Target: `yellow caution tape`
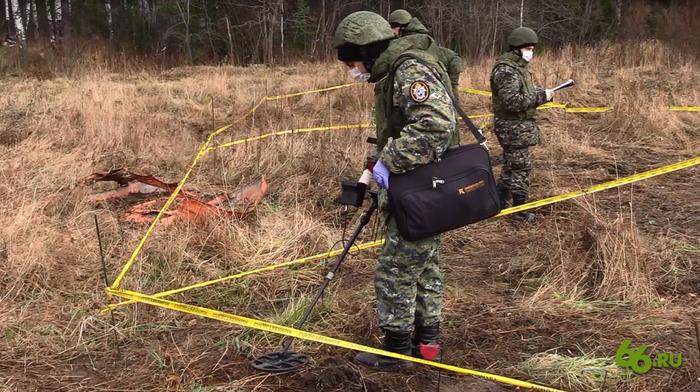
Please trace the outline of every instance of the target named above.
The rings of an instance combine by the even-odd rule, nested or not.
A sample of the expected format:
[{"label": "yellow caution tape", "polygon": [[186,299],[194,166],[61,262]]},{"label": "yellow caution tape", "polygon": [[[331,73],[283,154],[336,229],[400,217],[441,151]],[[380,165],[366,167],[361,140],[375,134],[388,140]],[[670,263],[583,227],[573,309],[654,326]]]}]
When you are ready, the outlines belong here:
[{"label": "yellow caution tape", "polygon": [[480,118],[494,117],[492,113],[484,113],[482,114],[472,114],[467,116],[471,119]]},{"label": "yellow caution tape", "polygon": [[[580,191],[575,191],[535,201],[515,207],[508,208],[501,211],[496,217],[499,217],[536,208],[574,198],[636,182],[656,176],[668,173],[700,164],[700,157],[696,157],[684,161],[643,172],[619,179],[595,185]],[[161,297],[184,292],[192,289],[199,288],[230,280],[239,278],[262,272],[270,271],[287,266],[306,263],[331,257],[340,254],[340,250],[336,250],[266,267],[221,278],[159,293],[153,294],[154,297]],[[355,250],[360,251],[382,246],[384,241],[380,240],[361,244],[356,246]],[[109,310],[132,302],[127,301],[121,303],[108,305],[108,308],[103,310],[104,313]]]},{"label": "yellow caution tape", "polygon": [[341,89],[361,84],[359,83],[350,83],[341,85],[333,86],[326,88],[316,89],[282,95],[270,96],[265,96],[259,100],[257,104],[251,109],[243,115],[239,117],[232,123],[226,126],[221,128],[214,133],[215,136],[221,133],[229,128],[233,125],[248,117],[256,111],[266,101],[271,101],[278,100],[315,93],[338,90]]},{"label": "yellow caution tape", "polygon": [[700,106],[673,106],[669,108],[672,111],[679,111],[692,112],[696,112],[700,111]]},{"label": "yellow caution tape", "polygon": [[549,103],[546,103],[537,107],[538,110],[547,109],[557,108],[561,108],[565,109],[566,107],[566,105],[564,104],[551,102],[547,102]]},{"label": "yellow caution tape", "polygon": [[265,98],[261,98],[255,106],[243,115],[234,120],[234,121],[226,126],[220,128],[213,133],[213,136],[217,136],[227,130],[234,125],[239,122],[250,116],[252,114],[265,102]]},{"label": "yellow caution tape", "polygon": [[268,96],[262,99],[269,101],[284,99],[299,96],[315,93],[331,91],[342,89],[353,86],[359,85],[362,83],[349,83],[351,84],[346,84],[334,86],[326,88],[317,89],[304,91],[300,92],[274,96]]},{"label": "yellow caution tape", "polygon": [[[221,127],[216,130],[208,136],[206,141],[200,148],[185,174],[178,184],[175,190],[170,196],[146,231],[120,273],[115,280],[111,287],[117,289],[124,277],[135,261],[152,232],[164,213],[171,206],[189,177],[194,168],[207,152],[213,150],[209,146],[214,138],[232,127],[232,126],[246,118],[256,111],[265,101],[277,100],[291,97],[314,93],[337,90],[359,84],[360,83],[353,83],[319,89],[310,90],[297,93],[283,95],[263,97],[254,107],[231,123]],[[288,133],[305,132],[310,132],[322,129],[306,128],[307,129],[292,130]],[[264,137],[260,136],[247,139],[256,140],[260,140],[273,135],[268,135]],[[245,143],[246,139],[230,145]],[[342,125],[335,129],[344,129]],[[347,128],[352,128],[348,125]],[[284,135],[284,132],[279,133]]]},{"label": "yellow caution tape", "polygon": [[497,215],[497,217],[532,209],[547,205],[552,204],[609,189],[651,178],[657,176],[700,164],[700,156],[684,161],[639,173],[626,177],[592,186],[585,189],[543,199],[503,210]]},{"label": "yellow caution tape", "polygon": [[230,142],[208,148],[208,150],[215,150],[221,148],[226,148],[250,142],[259,141],[267,138],[299,133],[306,133],[323,131],[347,129],[355,129],[368,128],[371,124],[344,124],[332,126],[301,128],[271,132],[256,136],[240,139]]},{"label": "yellow caution tape", "polygon": [[[152,297],[159,298],[180,293],[194,289],[206,287],[211,285],[228,281],[259,273],[272,271],[280,268],[323,260],[340,255],[343,250],[339,249],[290,261],[264,267],[223,277],[216,279],[198,283],[180,288],[152,294]],[[377,247],[383,245],[384,240],[378,240],[353,246],[351,252],[357,252],[368,249]],[[109,305],[101,311],[103,314],[120,306],[127,305],[136,301],[131,300]]]},{"label": "yellow caution tape", "polygon": [[210,134],[205,142],[201,147],[182,178],[174,190],[149,226],[146,232],[139,242],[122,270],[112,284],[111,288],[117,289],[125,275],[134,263],[137,257],[141,251],[145,243],[164,213],[175,200],[185,184],[194,168],[207,152],[208,151],[208,147],[215,135],[227,130],[232,125],[227,125],[218,129],[214,133]]},{"label": "yellow caution tape", "polygon": [[[196,155],[185,174],[178,184],[175,190],[160,210],[142,238],[121,272],[117,277],[111,287],[118,288],[126,273],[134,263],[155,226],[166,210],[170,207],[191,174],[192,170],[207,152],[219,148],[229,147],[244,143],[262,140],[270,137],[296,133],[300,133],[355,128],[367,128],[370,124],[350,124],[322,127],[304,128],[274,132],[238,140],[213,147],[209,147],[213,138],[228,130],[235,124],[245,119],[253,113],[266,101],[278,100],[302,95],[337,90],[360,84],[358,83],[350,83],[331,87],[275,96],[265,96],[251,109],[232,123],[222,127],[211,133]],[[586,107],[570,108],[563,104],[549,103],[540,107],[541,109],[558,108],[564,108],[567,113],[606,112],[612,108],[606,107]],[[700,111],[700,107],[694,106],[681,107],[676,106],[670,107],[670,111]],[[492,95],[487,91],[460,87],[460,91],[481,95]],[[482,118],[494,116],[492,114],[487,113],[470,115],[469,118]]]},{"label": "yellow caution tape", "polygon": [[107,293],[124,298],[183,313],[194,315],[244,327],[274,333],[291,337],[352,350],[366,352],[434,367],[458,373],[477,377],[518,387],[550,392],[566,392],[561,390],[489,373],[426,360],[366,346],[351,342],[260,320],[244,317],[211,309],[158,298],[131,291],[107,289]]},{"label": "yellow caution tape", "polygon": [[[568,107],[564,104],[552,103],[551,102],[540,106],[536,109],[543,110],[541,109],[560,108],[564,109],[568,113],[594,113],[607,112],[613,108],[607,107]],[[465,93],[484,96],[492,96],[492,92],[488,91],[464,87],[459,87],[459,91]],[[686,112],[696,112],[700,111],[700,106],[673,106],[669,107],[669,111]]]},{"label": "yellow caution tape", "polygon": [[613,108],[607,107],[567,107],[569,106],[565,107],[565,112],[570,113],[595,113],[606,112],[612,109]]},{"label": "yellow caution tape", "polygon": [[[482,114],[472,114],[468,115],[468,118],[472,119],[481,118],[491,117],[494,115],[490,113],[484,113]],[[463,117],[459,116],[457,118],[458,122],[459,121],[463,120]]]},{"label": "yellow caution tape", "polygon": [[[120,296],[128,300],[113,307],[128,303],[141,302],[172,310],[217,320],[245,327],[251,328],[358,351],[362,351],[409,361],[452,371],[457,373],[475,376],[515,386],[545,391],[564,391],[506,377],[406,356],[325,336],[266,322],[234,315],[214,310],[161,299],[157,297],[174,294],[195,288],[261,272],[275,269],[290,265],[304,263],[339,254],[340,250],[336,250],[328,253],[307,257],[290,262],[258,269],[207,282],[202,283],[150,296],[143,294],[125,290],[107,289],[108,294]],[[580,191],[576,191],[544,199],[503,210],[497,217],[523,211],[621,186],[668,173],[700,164],[700,156],[605,183],[595,185]],[[382,240],[358,245],[357,250],[368,249],[382,245]],[[127,272],[123,271],[120,277]]]},{"label": "yellow caution tape", "polygon": [[463,87],[459,87],[459,91],[461,92],[478,95],[486,96],[490,96],[493,94],[489,91],[481,90],[470,88]]}]

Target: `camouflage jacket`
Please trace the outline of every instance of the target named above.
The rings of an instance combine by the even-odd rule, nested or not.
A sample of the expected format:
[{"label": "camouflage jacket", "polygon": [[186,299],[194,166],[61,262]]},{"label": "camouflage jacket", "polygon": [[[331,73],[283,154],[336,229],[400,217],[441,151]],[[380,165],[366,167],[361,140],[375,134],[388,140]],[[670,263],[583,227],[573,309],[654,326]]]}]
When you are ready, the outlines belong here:
[{"label": "camouflage jacket", "polygon": [[373,65],[370,81],[375,83],[375,116],[377,128],[377,148],[369,154],[368,160],[381,160],[392,173],[403,173],[432,161],[449,147],[460,143],[455,121],[456,114],[449,95],[450,89],[449,83],[442,82],[449,79],[443,67],[436,59],[436,46],[431,38],[426,35],[396,38]]},{"label": "camouflage jacket", "polygon": [[[438,46],[438,59],[445,67],[447,71],[455,98],[458,98],[458,93],[457,89],[459,84],[459,78],[464,66],[462,58],[454,51],[448,48]],[[402,30],[402,35],[409,36],[415,34],[430,34],[429,30],[422,24],[418,18],[414,17]]]},{"label": "camouflage jacket", "polygon": [[542,105],[547,101],[544,89],[533,86],[532,77],[528,68],[528,63],[513,52],[508,52],[499,57],[492,71],[490,82],[492,93],[492,102],[494,114],[497,119],[512,120],[534,120],[536,107]]}]

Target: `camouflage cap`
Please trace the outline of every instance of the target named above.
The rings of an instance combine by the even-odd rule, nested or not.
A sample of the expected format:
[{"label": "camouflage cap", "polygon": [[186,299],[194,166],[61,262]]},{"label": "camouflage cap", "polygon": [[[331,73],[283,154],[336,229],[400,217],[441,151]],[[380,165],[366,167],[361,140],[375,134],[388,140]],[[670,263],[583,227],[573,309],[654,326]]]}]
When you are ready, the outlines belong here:
[{"label": "camouflage cap", "polygon": [[408,24],[411,20],[413,18],[411,14],[407,11],[403,9],[398,9],[389,14],[388,21],[392,27],[395,25],[404,26]]},{"label": "camouflage cap", "polygon": [[347,46],[363,46],[382,41],[388,40],[394,38],[393,33],[389,24],[383,17],[378,14],[367,11],[359,11],[346,16],[339,24],[335,32],[334,47],[337,48]]},{"label": "camouflage cap", "polygon": [[529,46],[535,46],[538,42],[538,38],[536,33],[531,29],[527,27],[518,27],[512,31],[509,35],[507,39],[508,44],[513,48],[519,48]]}]

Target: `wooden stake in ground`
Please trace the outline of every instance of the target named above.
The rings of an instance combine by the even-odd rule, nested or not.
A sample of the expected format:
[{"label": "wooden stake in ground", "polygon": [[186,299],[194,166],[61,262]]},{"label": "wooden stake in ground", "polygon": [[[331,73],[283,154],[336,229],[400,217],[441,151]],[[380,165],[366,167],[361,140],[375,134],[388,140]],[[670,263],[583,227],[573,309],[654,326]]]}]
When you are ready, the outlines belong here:
[{"label": "wooden stake in ground", "polygon": [[694,322],[694,323],[696,335],[696,344],[698,349],[699,361],[700,359],[700,330],[699,323],[696,319]]},{"label": "wooden stake in ground", "polygon": [[[97,215],[95,213],[94,218],[95,224],[99,250],[103,273],[105,287],[109,287],[110,285],[108,281],[106,265],[101,237]],[[121,354],[118,342],[118,338],[116,332],[116,323],[113,312],[111,310],[110,313],[112,324],[112,328],[114,339],[115,346],[117,350],[119,358]]]}]

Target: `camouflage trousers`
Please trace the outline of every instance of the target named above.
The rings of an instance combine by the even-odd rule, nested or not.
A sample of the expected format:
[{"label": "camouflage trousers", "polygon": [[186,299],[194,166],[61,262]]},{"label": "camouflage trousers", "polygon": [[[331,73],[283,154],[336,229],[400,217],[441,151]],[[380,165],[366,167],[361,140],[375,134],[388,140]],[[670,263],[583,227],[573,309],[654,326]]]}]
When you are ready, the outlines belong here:
[{"label": "camouflage trousers", "polygon": [[498,185],[509,191],[514,195],[522,195],[527,197],[530,183],[529,179],[529,175],[532,168],[532,162],[529,147],[515,149],[504,149],[503,154],[503,163],[502,168],[498,182]]},{"label": "camouflage trousers", "polygon": [[529,175],[532,168],[532,162],[529,147],[539,144],[540,138],[540,131],[536,124],[533,120],[509,120],[494,118],[494,131],[498,139],[499,143],[503,148],[503,165],[498,184],[506,190],[515,195],[521,195],[527,197],[529,189]]},{"label": "camouflage trousers", "polygon": [[438,266],[438,251],[440,240],[440,235],[413,242],[403,239],[399,233],[394,218],[388,217],[385,241],[375,272],[375,286],[379,324],[380,328],[398,331],[408,331],[413,329],[415,318],[422,319],[422,324],[429,327],[439,322],[441,318],[441,306],[443,290],[442,276]]}]

